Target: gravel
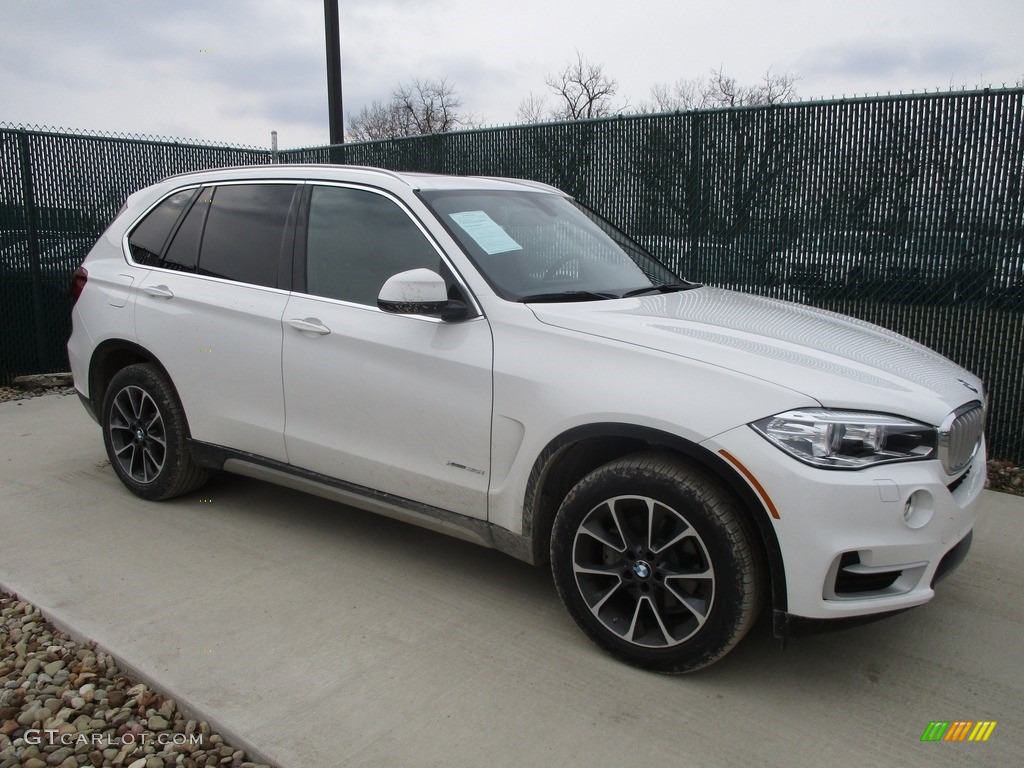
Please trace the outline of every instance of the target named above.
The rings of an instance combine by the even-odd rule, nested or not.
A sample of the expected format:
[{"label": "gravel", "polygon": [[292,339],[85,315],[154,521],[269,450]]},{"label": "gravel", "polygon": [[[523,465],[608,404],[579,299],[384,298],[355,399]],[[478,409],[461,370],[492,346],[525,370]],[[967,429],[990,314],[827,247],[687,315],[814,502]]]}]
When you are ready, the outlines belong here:
[{"label": "gravel", "polygon": [[1013,462],[1002,460],[990,460],[988,464],[988,480],[987,487],[992,490],[1024,496],[1024,467],[1017,465]]},{"label": "gravel", "polygon": [[245,751],[229,745],[205,722],[186,718],[175,702],[147,685],[133,681],[119,670],[116,660],[90,643],[79,645],[65,633],[55,630],[34,605],[0,591],[0,768],[75,768],[79,766],[145,768],[221,766],[225,768],[270,768],[246,759]]},{"label": "gravel", "polygon": [[75,393],[74,387],[38,388],[28,389],[17,387],[0,387],[0,402],[8,401],[23,400],[53,394],[63,396],[71,395]]}]

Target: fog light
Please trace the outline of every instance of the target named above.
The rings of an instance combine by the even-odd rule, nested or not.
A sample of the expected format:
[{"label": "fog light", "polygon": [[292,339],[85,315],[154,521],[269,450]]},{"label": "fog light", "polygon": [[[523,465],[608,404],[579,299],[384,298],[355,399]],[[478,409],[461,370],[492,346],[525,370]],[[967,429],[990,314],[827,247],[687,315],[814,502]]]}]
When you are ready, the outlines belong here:
[{"label": "fog light", "polygon": [[934,512],[934,501],[932,495],[926,490],[917,490],[909,496],[905,503],[903,511],[903,518],[908,527],[915,529],[921,528],[931,520]]}]

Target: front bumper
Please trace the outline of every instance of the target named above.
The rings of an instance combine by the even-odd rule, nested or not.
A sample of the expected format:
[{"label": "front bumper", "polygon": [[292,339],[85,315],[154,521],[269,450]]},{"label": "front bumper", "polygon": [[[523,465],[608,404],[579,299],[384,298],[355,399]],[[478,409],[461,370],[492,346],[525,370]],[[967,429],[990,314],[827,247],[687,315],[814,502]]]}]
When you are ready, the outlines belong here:
[{"label": "front bumper", "polygon": [[825,470],[800,463],[769,443],[745,425],[711,439],[704,445],[718,454],[723,451],[743,464],[761,488],[751,488],[767,505],[767,496],[779,516],[770,520],[777,538],[785,572],[785,602],[777,601],[776,630],[819,620],[863,619],[904,610],[931,600],[934,583],[959,565],[970,544],[969,537],[977,519],[985,477],[985,449],[981,446],[967,471],[956,477],[948,477],[937,460],[895,463],[854,471]]},{"label": "front bumper", "polygon": [[[773,629],[776,636],[782,638],[794,636],[815,634],[858,626],[887,618],[910,609],[902,608],[895,610],[877,613],[839,618],[816,619],[803,617],[777,609],[773,611]],[[964,561],[972,541],[972,531],[942,558],[932,582],[933,587],[940,580],[954,571]]]}]

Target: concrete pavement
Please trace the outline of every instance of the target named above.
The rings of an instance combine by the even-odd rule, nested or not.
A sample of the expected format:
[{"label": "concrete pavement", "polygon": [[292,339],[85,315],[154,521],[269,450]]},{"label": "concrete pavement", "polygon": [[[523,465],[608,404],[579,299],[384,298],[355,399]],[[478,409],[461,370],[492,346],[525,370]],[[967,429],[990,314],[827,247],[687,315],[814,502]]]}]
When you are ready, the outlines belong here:
[{"label": "concrete pavement", "polygon": [[[283,767],[348,766],[711,766],[1016,765],[1024,744],[1024,568],[1024,499],[988,492],[971,554],[929,605],[869,626],[794,640],[783,651],[764,621],[721,663],[693,676],[665,677],[638,671],[611,659],[591,645],[563,611],[548,575],[498,553],[244,477],[220,476],[199,493],[161,504],[142,502],[123,489],[107,463],[99,431],[73,396],[0,403],[0,585],[37,604],[49,618],[98,644],[254,755]],[[931,720],[998,720],[987,743],[920,743],[921,734]]]}]

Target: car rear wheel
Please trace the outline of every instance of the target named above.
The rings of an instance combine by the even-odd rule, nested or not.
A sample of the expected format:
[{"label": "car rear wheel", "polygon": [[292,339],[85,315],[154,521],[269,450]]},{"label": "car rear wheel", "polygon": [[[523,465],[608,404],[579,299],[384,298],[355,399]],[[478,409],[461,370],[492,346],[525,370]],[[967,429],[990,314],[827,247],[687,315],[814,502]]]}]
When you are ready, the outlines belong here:
[{"label": "car rear wheel", "polygon": [[172,387],[156,366],[149,364],[136,364],[123,369],[114,376],[107,390],[102,410],[102,422],[105,446],[112,466],[122,483],[136,495],[149,500],[163,500],[186,493],[199,487],[208,479],[208,473],[193,462],[187,443],[188,430],[184,412]]},{"label": "car rear wheel", "polygon": [[557,515],[551,541],[552,572],[559,593],[573,619],[594,642],[618,658],[642,668],[669,673],[689,672],[708,666],[732,649],[754,623],[760,604],[759,551],[748,525],[730,497],[707,475],[671,457],[646,453],[612,462],[588,474],[568,493]]}]

